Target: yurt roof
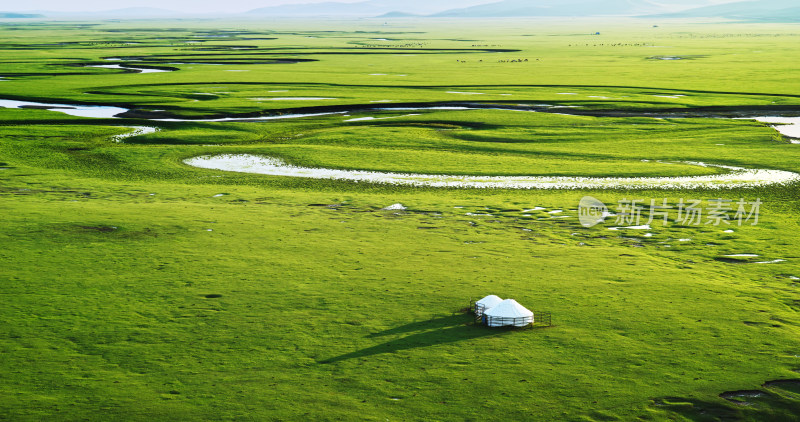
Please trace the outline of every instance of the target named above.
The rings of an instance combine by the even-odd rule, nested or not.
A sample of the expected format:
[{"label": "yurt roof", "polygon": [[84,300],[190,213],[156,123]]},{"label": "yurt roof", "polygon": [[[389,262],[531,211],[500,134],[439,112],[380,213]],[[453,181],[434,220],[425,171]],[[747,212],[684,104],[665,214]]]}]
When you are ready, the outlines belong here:
[{"label": "yurt roof", "polygon": [[495,317],[514,318],[529,317],[533,315],[533,312],[521,305],[513,299],[506,299],[499,304],[486,311],[484,314],[488,316]]}]

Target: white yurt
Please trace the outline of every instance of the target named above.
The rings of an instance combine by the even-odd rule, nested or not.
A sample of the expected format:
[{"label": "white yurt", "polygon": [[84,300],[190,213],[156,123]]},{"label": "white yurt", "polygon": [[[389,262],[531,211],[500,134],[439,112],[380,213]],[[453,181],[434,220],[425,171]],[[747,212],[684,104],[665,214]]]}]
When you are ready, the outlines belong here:
[{"label": "white yurt", "polygon": [[474,313],[479,317],[483,315],[487,310],[491,309],[501,303],[504,300],[495,295],[489,295],[475,302]]},{"label": "white yurt", "polygon": [[533,323],[533,312],[524,307],[512,299],[507,299],[484,312],[484,320],[489,327],[499,327],[508,326],[523,327]]}]

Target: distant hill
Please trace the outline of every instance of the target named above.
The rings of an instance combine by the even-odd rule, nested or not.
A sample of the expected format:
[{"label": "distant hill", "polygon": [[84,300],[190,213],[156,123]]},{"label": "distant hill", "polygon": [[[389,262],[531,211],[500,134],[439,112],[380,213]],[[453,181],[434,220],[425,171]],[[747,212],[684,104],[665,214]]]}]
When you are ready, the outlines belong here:
[{"label": "distant hill", "polygon": [[745,1],[697,8],[675,13],[656,15],[656,17],[677,18],[724,18],[738,20],[753,21],[795,22],[800,21],[800,4],[795,0],[760,0],[756,1]]},{"label": "distant hill", "polygon": [[499,2],[449,10],[433,15],[440,17],[467,17],[472,18],[491,17],[572,17],[615,16],[632,16],[662,12],[672,11],[678,8],[709,4],[708,0],[682,1],[672,2],[668,5],[662,5],[652,1],[642,0],[542,0],[534,2],[529,0],[504,0]]},{"label": "distant hill", "polygon": [[749,21],[768,22],[800,22],[800,6],[791,7],[791,8],[776,10],[778,11],[769,11],[755,12],[748,17],[743,17],[738,19]]},{"label": "distant hill", "polygon": [[16,13],[0,12],[0,18],[41,18],[45,16],[41,14],[32,14]]},{"label": "distant hill", "polygon": [[253,15],[288,16],[300,17],[307,16],[375,16],[391,14],[402,14],[406,16],[421,15],[429,15],[457,7],[470,6],[487,3],[493,0],[368,0],[354,3],[327,2],[321,3],[297,4],[290,4],[254,9],[247,13]]}]

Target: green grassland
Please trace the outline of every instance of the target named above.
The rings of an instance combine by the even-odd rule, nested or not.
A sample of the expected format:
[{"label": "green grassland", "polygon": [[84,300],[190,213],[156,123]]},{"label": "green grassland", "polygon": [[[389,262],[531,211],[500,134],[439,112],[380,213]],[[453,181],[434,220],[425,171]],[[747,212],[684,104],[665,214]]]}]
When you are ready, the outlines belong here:
[{"label": "green grassland", "polygon": [[[790,58],[798,56],[800,32],[794,25],[767,25],[625,22],[459,21],[362,20],[357,22],[242,22],[160,21],[0,24],[0,98],[133,108],[129,118],[80,118],[49,110],[0,108],[0,299],[0,420],[529,420],[533,421],[686,420],[797,420],[800,413],[800,253],[800,188],[796,185],[724,190],[570,191],[438,189],[253,175],[192,168],[182,160],[208,154],[260,154],[311,167],[462,175],[671,176],[715,174],[720,169],[686,165],[690,161],[800,172],[800,149],[765,124],[717,117],[800,112],[800,72]],[[585,194],[599,198],[613,208],[622,199],[763,200],[759,225],[652,224],[652,230],[607,230],[615,221],[584,229],[575,210]],[[531,309],[552,312],[553,327],[526,330],[491,330],[474,324],[463,308],[488,293],[513,298]],[[337,112],[323,116],[253,122],[155,121],[146,119],[275,115],[301,112]],[[510,107],[564,106],[544,112],[494,109],[379,110],[392,105],[437,106],[453,104]],[[177,70],[150,74],[80,65],[115,64]],[[144,124],[160,131],[116,141],[114,137]],[[397,202],[409,208],[403,212],[381,210]]]}]

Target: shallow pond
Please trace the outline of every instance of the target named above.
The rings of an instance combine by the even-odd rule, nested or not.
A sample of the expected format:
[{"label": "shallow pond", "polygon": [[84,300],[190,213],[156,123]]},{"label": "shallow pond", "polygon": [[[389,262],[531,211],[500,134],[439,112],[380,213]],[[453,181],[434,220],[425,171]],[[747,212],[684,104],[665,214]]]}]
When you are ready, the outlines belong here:
[{"label": "shallow pond", "polygon": [[128,109],[118,107],[110,106],[69,105],[65,104],[41,103],[28,101],[6,100],[0,99],[0,107],[7,108],[41,108],[64,113],[73,116],[103,118],[111,118],[117,115],[128,111]]},{"label": "shallow pond", "polygon": [[773,125],[772,127],[785,136],[791,138],[795,138],[790,140],[793,144],[800,144],[800,117],[772,117],[765,116],[753,118],[755,120],[764,123],[768,123]]},{"label": "shallow pond", "polygon": [[87,65],[83,67],[103,68],[110,69],[114,69],[133,70],[139,73],[156,73],[171,72],[171,70],[162,69],[146,68],[137,67],[124,65]]}]

